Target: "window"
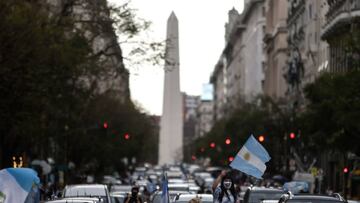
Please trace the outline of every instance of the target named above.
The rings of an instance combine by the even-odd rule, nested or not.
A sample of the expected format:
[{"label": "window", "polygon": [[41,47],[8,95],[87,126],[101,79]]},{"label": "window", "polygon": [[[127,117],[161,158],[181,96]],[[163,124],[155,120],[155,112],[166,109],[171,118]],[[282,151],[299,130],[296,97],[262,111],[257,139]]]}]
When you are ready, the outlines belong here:
[{"label": "window", "polygon": [[310,21],[313,17],[312,16],[312,4],[309,4],[309,8],[308,11],[309,15],[309,19]]}]

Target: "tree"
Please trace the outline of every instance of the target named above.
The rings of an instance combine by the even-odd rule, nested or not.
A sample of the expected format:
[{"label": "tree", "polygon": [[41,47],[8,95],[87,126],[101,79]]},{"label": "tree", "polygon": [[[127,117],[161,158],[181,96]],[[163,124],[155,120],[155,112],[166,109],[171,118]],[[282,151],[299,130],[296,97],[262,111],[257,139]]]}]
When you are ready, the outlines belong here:
[{"label": "tree", "polygon": [[305,93],[309,103],[305,112],[300,117],[300,119],[304,125],[303,128],[307,137],[309,144],[318,150],[334,149],[343,152],[351,152],[359,154],[360,147],[358,142],[353,142],[360,139],[360,127],[359,123],[360,119],[360,79],[360,71],[351,71],[351,72],[339,74],[331,73],[326,73],[321,76],[312,84],[308,85],[305,89]]}]

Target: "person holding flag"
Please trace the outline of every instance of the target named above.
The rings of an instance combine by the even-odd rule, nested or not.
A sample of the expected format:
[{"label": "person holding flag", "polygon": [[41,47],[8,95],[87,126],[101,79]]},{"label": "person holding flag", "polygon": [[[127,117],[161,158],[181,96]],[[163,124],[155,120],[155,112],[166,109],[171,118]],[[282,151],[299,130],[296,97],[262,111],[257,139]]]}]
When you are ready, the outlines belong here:
[{"label": "person holding flag", "polygon": [[237,194],[235,188],[234,182],[232,178],[229,173],[228,174],[224,169],[213,183],[212,187],[213,191],[213,202],[216,203],[236,203],[237,201]]}]

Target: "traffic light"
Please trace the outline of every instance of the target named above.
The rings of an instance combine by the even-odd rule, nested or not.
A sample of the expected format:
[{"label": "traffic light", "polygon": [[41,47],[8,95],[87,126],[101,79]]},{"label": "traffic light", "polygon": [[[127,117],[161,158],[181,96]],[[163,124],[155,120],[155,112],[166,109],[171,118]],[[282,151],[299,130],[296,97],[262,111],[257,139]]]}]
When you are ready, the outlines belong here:
[{"label": "traffic light", "polygon": [[295,139],[296,136],[294,132],[291,132],[289,135],[290,139],[293,139],[291,140]]},{"label": "traffic light", "polygon": [[258,139],[259,141],[260,142],[264,142],[265,140],[265,138],[262,134],[261,137],[260,135]]},{"label": "traffic light", "polygon": [[191,158],[194,162],[196,160],[196,156],[194,155],[193,154]]},{"label": "traffic light", "polygon": [[227,145],[231,144],[231,142],[230,138],[226,138],[225,143]]},{"label": "traffic light", "polygon": [[234,158],[233,156],[229,156],[228,158],[229,162],[231,162],[235,159]]},{"label": "traffic light", "polygon": [[216,144],[213,142],[210,143],[210,148],[215,148]]},{"label": "traffic light", "polygon": [[347,167],[344,167],[343,170],[344,174],[347,174],[349,171]]},{"label": "traffic light", "polygon": [[203,148],[202,146],[200,149],[200,152],[204,152],[205,150],[204,146]]},{"label": "traffic light", "polygon": [[125,140],[129,140],[130,138],[130,136],[127,132],[124,136]]},{"label": "traffic light", "polygon": [[106,129],[108,128],[108,123],[106,122],[103,123],[103,128]]}]

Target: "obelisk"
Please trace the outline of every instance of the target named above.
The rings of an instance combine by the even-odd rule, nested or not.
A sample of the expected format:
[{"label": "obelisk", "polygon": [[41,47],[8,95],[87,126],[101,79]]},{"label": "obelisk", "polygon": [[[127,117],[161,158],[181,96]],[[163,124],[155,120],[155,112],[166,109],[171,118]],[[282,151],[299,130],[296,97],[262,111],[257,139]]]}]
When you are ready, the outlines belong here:
[{"label": "obelisk", "polygon": [[168,164],[173,164],[182,161],[183,148],[183,118],[182,95],[180,91],[179,60],[179,45],[178,22],[177,17],[173,11],[167,21],[167,38],[166,43],[164,83],[163,109],[160,126],[159,155],[159,165]]}]

